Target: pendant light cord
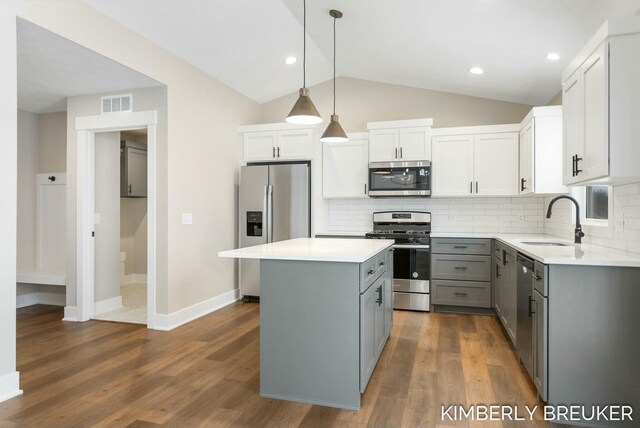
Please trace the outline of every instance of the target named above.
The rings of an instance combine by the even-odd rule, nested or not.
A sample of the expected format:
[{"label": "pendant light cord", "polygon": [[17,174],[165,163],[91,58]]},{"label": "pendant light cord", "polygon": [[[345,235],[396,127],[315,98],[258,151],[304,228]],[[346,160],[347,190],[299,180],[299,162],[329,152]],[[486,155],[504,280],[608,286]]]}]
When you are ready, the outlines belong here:
[{"label": "pendant light cord", "polygon": [[334,17],[333,34],[333,70],[333,115],[335,115],[336,109],[336,23],[337,19],[338,18]]},{"label": "pendant light cord", "polygon": [[306,0],[303,0],[303,55],[303,88],[306,87]]}]

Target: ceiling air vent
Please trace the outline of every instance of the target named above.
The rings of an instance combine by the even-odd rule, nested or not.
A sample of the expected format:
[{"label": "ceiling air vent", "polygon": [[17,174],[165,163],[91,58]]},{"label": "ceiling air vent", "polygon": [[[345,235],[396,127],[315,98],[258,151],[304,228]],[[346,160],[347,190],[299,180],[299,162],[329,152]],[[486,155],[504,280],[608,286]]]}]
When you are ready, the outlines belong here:
[{"label": "ceiling air vent", "polygon": [[102,113],[131,112],[132,110],[132,94],[126,94],[122,95],[105,96],[101,98],[101,109]]}]

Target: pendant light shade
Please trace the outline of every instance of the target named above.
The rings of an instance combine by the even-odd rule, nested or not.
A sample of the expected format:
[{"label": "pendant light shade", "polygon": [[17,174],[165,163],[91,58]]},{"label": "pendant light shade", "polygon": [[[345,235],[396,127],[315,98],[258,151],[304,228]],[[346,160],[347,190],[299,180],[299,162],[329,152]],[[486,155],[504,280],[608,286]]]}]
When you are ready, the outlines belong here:
[{"label": "pendant light shade", "polygon": [[341,142],[347,142],[348,138],[339,122],[335,109],[336,103],[336,20],[343,16],[342,12],[335,10],[330,10],[329,15],[334,18],[333,27],[334,38],[333,69],[333,113],[330,122],[325,131],[320,139],[321,142],[332,142],[336,143]]},{"label": "pendant light shade", "polygon": [[286,122],[294,124],[301,124],[305,125],[314,124],[318,124],[322,122],[322,119],[318,111],[309,97],[307,88],[305,86],[299,90],[299,97],[286,119]]},{"label": "pendant light shade", "polygon": [[303,85],[299,92],[299,97],[286,119],[287,123],[307,125],[320,124],[323,120],[310,98],[306,86],[306,0],[303,0],[303,81]]}]

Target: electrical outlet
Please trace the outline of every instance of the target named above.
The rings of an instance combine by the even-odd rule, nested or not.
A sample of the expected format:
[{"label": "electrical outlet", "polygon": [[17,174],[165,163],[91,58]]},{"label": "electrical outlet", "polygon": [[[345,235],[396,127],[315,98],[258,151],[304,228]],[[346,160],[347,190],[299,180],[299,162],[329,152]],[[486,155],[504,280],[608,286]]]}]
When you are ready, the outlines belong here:
[{"label": "electrical outlet", "polygon": [[193,214],[191,213],[183,213],[182,216],[182,224],[185,225],[192,225],[193,223]]},{"label": "electrical outlet", "polygon": [[525,215],[521,214],[519,215],[518,216],[518,221],[520,222],[524,222],[525,220]]}]

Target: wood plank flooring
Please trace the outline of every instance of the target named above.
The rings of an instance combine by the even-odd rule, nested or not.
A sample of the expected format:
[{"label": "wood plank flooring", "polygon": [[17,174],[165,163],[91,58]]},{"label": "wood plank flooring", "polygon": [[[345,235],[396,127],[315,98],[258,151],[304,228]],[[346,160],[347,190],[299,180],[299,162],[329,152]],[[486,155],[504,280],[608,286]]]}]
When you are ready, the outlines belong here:
[{"label": "wood plank flooring", "polygon": [[525,415],[524,405],[538,405],[533,386],[524,373],[497,319],[493,317],[451,314],[396,311],[392,333],[362,399],[362,409],[356,412],[268,399],[259,397],[259,304],[239,302],[170,332],[151,331],[142,326],[95,321],[71,323],[61,321],[63,308],[40,305],[19,309],[17,325],[17,359],[24,395],[0,404],[0,427],[158,427],[252,426],[354,427],[363,426],[384,427],[505,426],[549,426],[538,413],[534,421],[518,422],[512,421],[490,422],[441,420],[441,404],[518,404]]}]

